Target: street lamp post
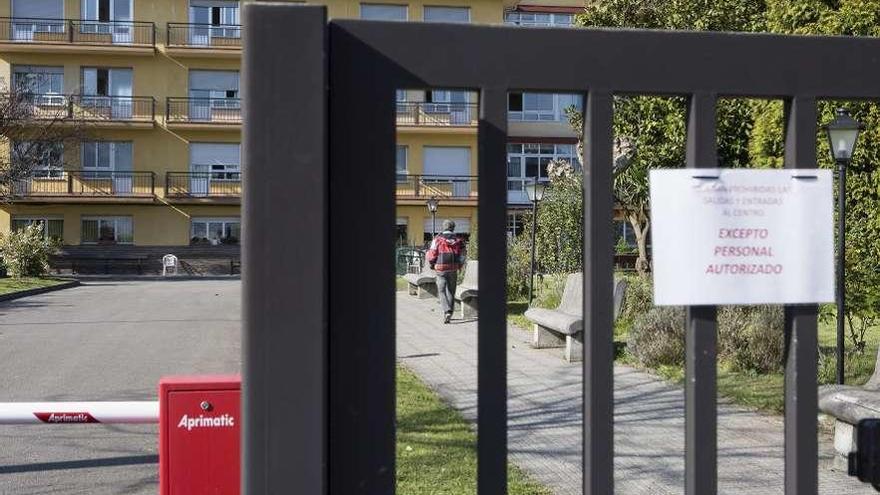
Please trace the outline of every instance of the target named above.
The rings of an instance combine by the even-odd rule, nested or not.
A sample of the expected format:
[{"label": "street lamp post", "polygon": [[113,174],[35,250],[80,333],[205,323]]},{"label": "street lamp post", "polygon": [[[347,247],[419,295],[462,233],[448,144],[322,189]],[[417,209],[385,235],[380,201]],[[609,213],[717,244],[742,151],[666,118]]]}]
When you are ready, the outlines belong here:
[{"label": "street lamp post", "polygon": [[431,214],[432,218],[432,240],[436,235],[436,213],[438,208],[439,202],[435,197],[431,197],[431,198],[427,200],[426,204],[428,209]]},{"label": "street lamp post", "polygon": [[861,124],[853,119],[845,109],[839,108],[835,120],[825,126],[832,156],[838,166],[838,249],[836,283],[837,320],[836,373],[837,384],[843,384],[845,372],[844,361],[845,335],[844,327],[845,303],[845,211],[846,169],[850,164],[856,145],[859,133],[864,128]]},{"label": "street lamp post", "polygon": [[546,188],[546,185],[538,181],[538,177],[534,177],[533,182],[525,186],[527,195],[533,206],[532,211],[531,253],[530,273],[529,284],[529,298],[528,303],[531,307],[534,295],[533,286],[535,274],[536,233],[537,225],[537,215],[538,203],[543,199]]}]

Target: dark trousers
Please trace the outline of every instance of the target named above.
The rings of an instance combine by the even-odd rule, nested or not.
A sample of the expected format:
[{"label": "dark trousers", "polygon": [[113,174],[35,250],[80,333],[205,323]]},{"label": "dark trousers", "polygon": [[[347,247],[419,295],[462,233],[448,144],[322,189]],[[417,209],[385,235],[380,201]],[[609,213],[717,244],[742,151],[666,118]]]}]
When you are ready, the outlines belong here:
[{"label": "dark trousers", "polygon": [[445,314],[451,314],[454,309],[454,298],[457,282],[457,271],[450,271],[446,272],[436,272],[436,283],[442,311]]}]

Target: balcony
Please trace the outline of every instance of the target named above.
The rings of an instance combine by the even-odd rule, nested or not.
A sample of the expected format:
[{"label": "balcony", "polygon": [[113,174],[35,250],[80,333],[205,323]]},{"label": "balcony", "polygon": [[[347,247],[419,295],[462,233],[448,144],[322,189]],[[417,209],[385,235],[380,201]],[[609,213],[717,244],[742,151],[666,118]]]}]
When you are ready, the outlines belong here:
[{"label": "balcony", "polygon": [[179,127],[202,128],[228,127],[237,128],[241,126],[241,98],[206,98],[168,97],[166,101],[166,125]]},{"label": "balcony", "polygon": [[16,107],[18,115],[25,119],[59,121],[63,120],[85,122],[114,127],[152,127],[155,119],[155,98],[148,96],[120,96],[41,94],[26,93],[8,94],[3,97],[18,99],[10,104]]},{"label": "balcony", "polygon": [[45,173],[13,182],[15,202],[116,202],[121,201],[152,202],[155,196],[155,172],[89,171],[59,171],[43,172]]},{"label": "balcony", "polygon": [[190,202],[215,202],[220,201],[234,203],[240,202],[241,192],[241,172],[167,172],[165,186],[165,197],[174,200],[182,200]]},{"label": "balcony", "polygon": [[106,21],[59,19],[13,18],[0,18],[0,50],[7,51],[48,53],[53,52],[120,53],[150,55],[155,54],[155,24],[151,22],[121,21]]},{"label": "balcony", "polygon": [[398,128],[402,130],[424,128],[430,128],[433,132],[440,128],[456,129],[467,128],[476,128],[478,116],[478,107],[476,103],[459,103],[397,102],[396,107],[396,120]]},{"label": "balcony", "polygon": [[460,201],[464,204],[476,204],[478,192],[477,176],[447,176],[425,175],[398,175],[396,191],[396,197],[402,203],[416,202],[420,204],[432,197],[444,200]]},{"label": "balcony", "polygon": [[241,57],[241,25],[233,25],[193,24],[177,23],[167,23],[167,40],[166,51],[172,56],[223,57]]}]

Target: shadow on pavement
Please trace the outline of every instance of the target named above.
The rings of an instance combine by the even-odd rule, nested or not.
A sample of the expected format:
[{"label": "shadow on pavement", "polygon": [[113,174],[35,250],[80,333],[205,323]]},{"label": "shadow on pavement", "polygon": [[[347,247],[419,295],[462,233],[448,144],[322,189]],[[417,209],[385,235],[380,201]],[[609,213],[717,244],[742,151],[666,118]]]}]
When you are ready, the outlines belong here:
[{"label": "shadow on pavement", "polygon": [[6,474],[60,470],[77,469],[101,467],[111,467],[144,464],[154,464],[158,463],[158,455],[142,455],[138,456],[130,456],[96,459],[89,459],[40,463],[0,466],[0,474]]}]

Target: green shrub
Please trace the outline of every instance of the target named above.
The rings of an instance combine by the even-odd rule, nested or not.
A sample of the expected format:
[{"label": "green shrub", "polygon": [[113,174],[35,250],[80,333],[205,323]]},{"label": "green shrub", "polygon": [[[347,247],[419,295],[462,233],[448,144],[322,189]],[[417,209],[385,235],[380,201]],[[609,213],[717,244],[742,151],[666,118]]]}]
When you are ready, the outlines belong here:
[{"label": "green shrub", "polygon": [[43,227],[39,222],[13,232],[0,236],[0,254],[7,269],[9,276],[17,278],[39,276],[45,275],[49,269],[49,257],[56,249],[54,242],[46,239],[43,233]]},{"label": "green shrub", "polygon": [[619,318],[623,323],[633,323],[638,317],[647,313],[653,308],[653,288],[651,278],[646,276],[627,276],[627,286],[623,304]]},{"label": "green shrub", "polygon": [[529,240],[523,235],[512,240],[508,245],[507,276],[507,296],[509,300],[518,300],[528,296],[528,288],[530,272],[530,251]]},{"label": "green shrub", "polygon": [[723,358],[727,359],[734,370],[761,373],[781,372],[784,365],[785,340],[784,335],[784,314],[781,306],[743,306],[723,307],[718,314],[719,351]]},{"label": "green shrub", "polygon": [[681,307],[656,307],[636,317],[628,335],[627,350],[641,365],[653,368],[662,365],[683,365],[685,356],[685,310]]}]

